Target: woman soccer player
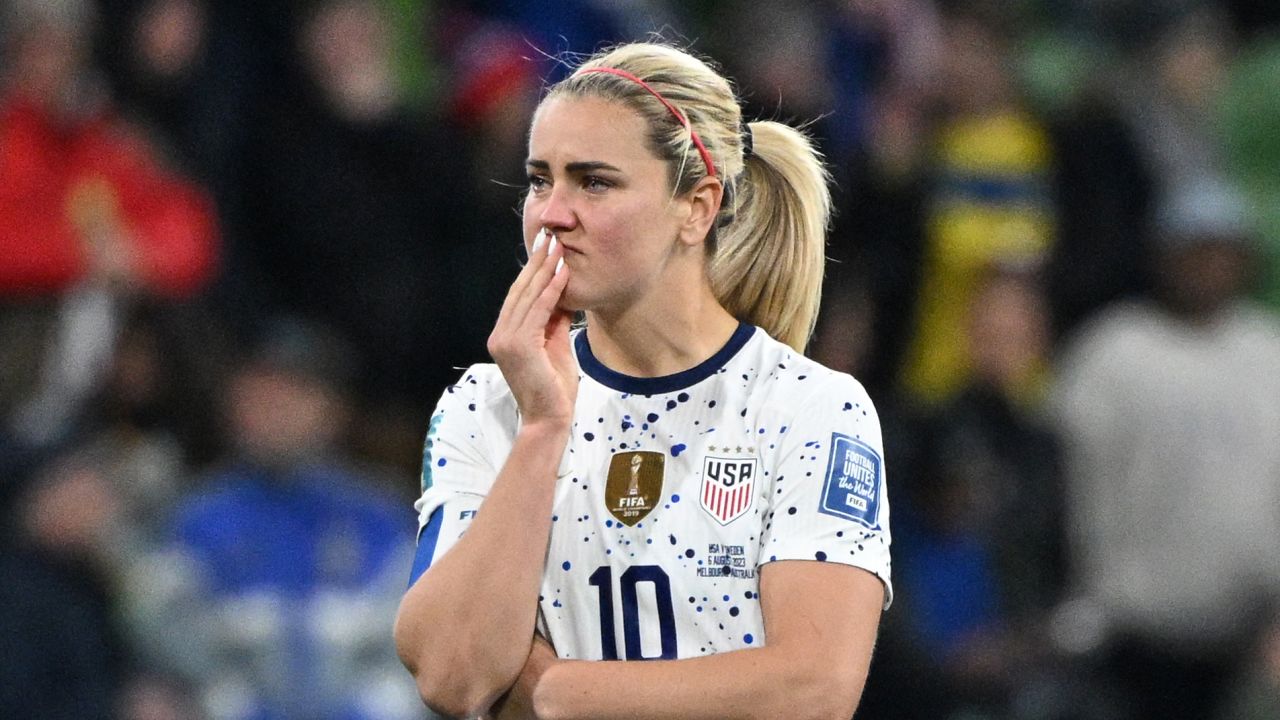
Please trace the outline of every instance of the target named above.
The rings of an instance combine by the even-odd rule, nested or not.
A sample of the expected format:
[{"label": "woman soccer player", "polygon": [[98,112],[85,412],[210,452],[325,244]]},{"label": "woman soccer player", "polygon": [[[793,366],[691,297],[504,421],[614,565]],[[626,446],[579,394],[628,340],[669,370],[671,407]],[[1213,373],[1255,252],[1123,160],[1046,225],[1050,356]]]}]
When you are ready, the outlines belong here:
[{"label": "woman soccer player", "polygon": [[[881,610],[890,601],[888,512],[878,419],[861,385],[802,356],[818,311],[829,197],[822,163],[802,133],[775,122],[744,123],[730,83],[686,52],[657,44],[632,44],[596,55],[548,91],[531,121],[523,229],[529,259],[508,294],[488,344],[497,365],[474,365],[444,394],[431,421],[425,451],[418,560],[397,620],[396,643],[429,706],[452,716],[588,718],[849,718],[862,692]],[[574,311],[585,312],[585,329],[570,328]]]}]

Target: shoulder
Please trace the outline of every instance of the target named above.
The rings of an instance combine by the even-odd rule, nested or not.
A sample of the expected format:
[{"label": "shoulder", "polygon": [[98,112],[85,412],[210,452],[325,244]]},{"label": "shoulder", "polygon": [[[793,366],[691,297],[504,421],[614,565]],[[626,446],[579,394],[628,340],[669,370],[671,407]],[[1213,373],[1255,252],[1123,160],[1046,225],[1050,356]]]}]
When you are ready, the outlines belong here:
[{"label": "shoulder", "polygon": [[854,417],[875,418],[874,404],[863,385],[851,375],[831,369],[772,338],[762,331],[758,331],[755,351],[760,374],[753,392],[760,397],[765,408],[773,412],[783,412],[798,416],[814,416],[825,417],[844,414]]},{"label": "shoulder", "polygon": [[446,387],[441,396],[441,405],[453,398],[465,399],[470,402],[482,403],[486,405],[506,401],[514,402],[509,388],[498,366],[492,363],[481,363],[472,365],[464,370],[456,382]]},{"label": "shoulder", "polygon": [[509,451],[519,424],[519,416],[517,404],[499,368],[493,364],[477,364],[466,369],[456,383],[449,385],[442,394],[431,417],[424,442],[421,486],[424,492],[435,485],[438,477],[453,475],[461,468],[483,468],[485,476],[491,476]]},{"label": "shoulder", "polygon": [[460,427],[483,426],[497,422],[505,424],[515,421],[517,410],[516,402],[499,368],[491,362],[469,366],[454,383],[447,386],[441,394],[431,419],[431,431],[437,431],[445,426]]}]

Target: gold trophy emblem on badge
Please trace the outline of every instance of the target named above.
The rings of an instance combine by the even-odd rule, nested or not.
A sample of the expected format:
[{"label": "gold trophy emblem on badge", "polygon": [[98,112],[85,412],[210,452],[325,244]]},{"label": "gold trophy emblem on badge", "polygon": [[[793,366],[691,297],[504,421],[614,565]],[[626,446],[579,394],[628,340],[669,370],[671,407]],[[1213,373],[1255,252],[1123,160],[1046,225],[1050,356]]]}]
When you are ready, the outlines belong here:
[{"label": "gold trophy emblem on badge", "polygon": [[665,454],[652,451],[633,451],[616,454],[611,458],[605,490],[607,508],[613,517],[627,526],[634,526],[648,515],[656,506],[661,496],[665,467]]},{"label": "gold trophy emblem on badge", "polygon": [[639,482],[639,471],[643,461],[642,457],[638,454],[632,456],[630,464],[630,483],[628,491],[629,496],[637,496],[639,492],[638,480]]}]

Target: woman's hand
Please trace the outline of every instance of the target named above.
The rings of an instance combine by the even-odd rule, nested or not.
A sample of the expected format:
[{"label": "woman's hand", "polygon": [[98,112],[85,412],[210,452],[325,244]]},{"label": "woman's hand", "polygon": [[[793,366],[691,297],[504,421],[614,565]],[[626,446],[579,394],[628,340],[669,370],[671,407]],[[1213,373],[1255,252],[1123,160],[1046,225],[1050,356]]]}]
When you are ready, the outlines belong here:
[{"label": "woman's hand", "polygon": [[577,392],[578,376],[569,341],[571,315],[557,306],[568,280],[569,271],[562,261],[563,251],[554,236],[542,228],[533,243],[529,260],[510,288],[487,344],[488,350],[500,368],[517,402],[525,426],[548,422],[567,428],[571,421]]},{"label": "woman's hand", "polygon": [[553,647],[539,634],[535,634],[529,657],[515,684],[494,706],[486,718],[490,720],[536,720],[537,716],[534,710],[534,694],[543,675],[548,668],[560,661]]}]

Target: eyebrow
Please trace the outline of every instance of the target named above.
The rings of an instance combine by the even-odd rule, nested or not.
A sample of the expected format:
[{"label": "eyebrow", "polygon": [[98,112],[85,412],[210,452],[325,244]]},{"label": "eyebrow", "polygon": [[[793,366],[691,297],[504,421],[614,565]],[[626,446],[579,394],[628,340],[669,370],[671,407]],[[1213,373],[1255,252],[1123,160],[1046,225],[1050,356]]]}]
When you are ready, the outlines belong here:
[{"label": "eyebrow", "polygon": [[[622,173],[621,169],[608,163],[601,161],[580,161],[565,164],[565,171],[571,174],[578,174],[591,171],[604,170]],[[550,170],[550,164],[546,161],[534,159],[530,159],[525,162],[528,167],[541,170]]]}]

